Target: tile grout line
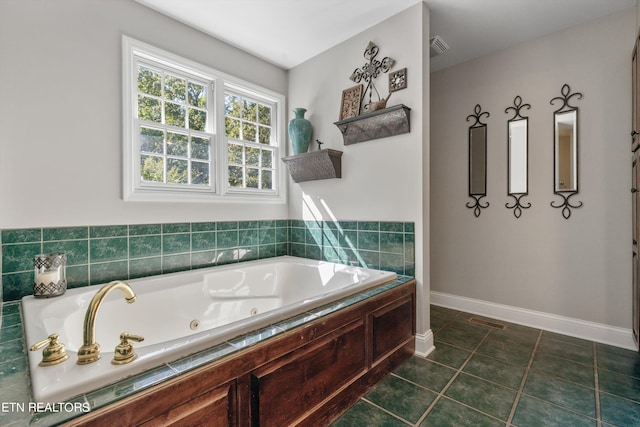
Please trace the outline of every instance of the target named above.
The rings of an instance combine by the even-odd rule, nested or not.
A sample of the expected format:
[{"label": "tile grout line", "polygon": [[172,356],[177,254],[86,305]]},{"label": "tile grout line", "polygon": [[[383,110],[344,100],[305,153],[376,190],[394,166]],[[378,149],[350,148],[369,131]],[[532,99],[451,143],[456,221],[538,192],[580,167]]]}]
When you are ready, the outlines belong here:
[{"label": "tile grout line", "polygon": [[[413,426],[419,426],[424,420],[444,395],[444,394],[452,384],[458,377],[474,355],[475,355],[477,350],[485,341],[489,336],[492,330],[487,330],[484,336],[479,342],[473,349],[455,373],[447,383],[441,390],[433,401],[427,408],[423,414]],[[462,312],[460,312],[454,317],[459,317]]]},{"label": "tile grout line", "polygon": [[364,397],[360,397],[362,398],[358,399],[382,411],[404,423],[410,426],[414,426],[410,422],[379,405],[369,400]]},{"label": "tile grout line", "polygon": [[447,320],[440,328],[436,329],[438,330],[432,329],[435,339],[435,334],[446,327],[447,326],[448,326],[452,323],[454,319],[460,317],[461,313],[463,313],[464,312],[458,311],[455,316],[452,316],[450,320]]},{"label": "tile grout line", "polygon": [[442,396],[442,399],[450,400],[450,401],[467,408],[475,412],[477,412],[486,416],[487,417],[497,421],[501,423],[502,424],[504,424],[504,420],[502,420],[494,415],[491,414],[483,411],[483,410],[476,408],[466,403],[456,400],[451,397],[444,395],[446,396]]},{"label": "tile grout line", "polygon": [[511,409],[509,416],[506,422],[507,427],[511,426],[518,405],[523,392],[524,387],[531,367],[541,339],[542,335],[542,330],[540,330],[528,364],[525,370],[524,375],[522,379]]},{"label": "tile grout line", "polygon": [[89,287],[92,283],[91,279],[92,273],[91,275],[92,270],[91,265],[91,227],[87,225],[86,229],[87,241],[87,284]]}]

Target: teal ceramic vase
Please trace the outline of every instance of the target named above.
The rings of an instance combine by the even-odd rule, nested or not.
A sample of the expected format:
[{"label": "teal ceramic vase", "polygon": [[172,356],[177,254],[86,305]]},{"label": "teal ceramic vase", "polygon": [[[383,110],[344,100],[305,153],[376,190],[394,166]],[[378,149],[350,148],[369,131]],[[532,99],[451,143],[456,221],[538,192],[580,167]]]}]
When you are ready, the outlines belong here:
[{"label": "teal ceramic vase", "polygon": [[308,111],[304,108],[294,108],[293,111],[296,117],[289,122],[288,127],[289,138],[292,145],[293,153],[296,154],[307,153],[311,139],[312,131],[312,125],[310,121],[304,118],[304,114]]}]

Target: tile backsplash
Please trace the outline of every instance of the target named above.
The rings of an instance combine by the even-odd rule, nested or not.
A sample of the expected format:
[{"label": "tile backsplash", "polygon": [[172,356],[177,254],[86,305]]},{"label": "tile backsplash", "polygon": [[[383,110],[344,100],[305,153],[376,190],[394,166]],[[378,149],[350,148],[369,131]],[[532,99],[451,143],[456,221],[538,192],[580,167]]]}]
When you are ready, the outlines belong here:
[{"label": "tile backsplash", "polygon": [[385,270],[393,271],[397,273],[413,276],[415,267],[415,258],[414,251],[415,243],[414,222],[343,221],[312,221],[290,220],[289,233],[289,255]]},{"label": "tile backsplash", "polygon": [[67,252],[67,281],[70,288],[172,272],[285,255],[290,255],[395,271],[400,274],[414,275],[414,223],[400,222],[342,221],[265,220],[254,221],[237,221],[68,227],[54,228],[6,229],[0,232],[3,297],[5,302],[19,299],[33,293],[33,256],[40,253]]}]

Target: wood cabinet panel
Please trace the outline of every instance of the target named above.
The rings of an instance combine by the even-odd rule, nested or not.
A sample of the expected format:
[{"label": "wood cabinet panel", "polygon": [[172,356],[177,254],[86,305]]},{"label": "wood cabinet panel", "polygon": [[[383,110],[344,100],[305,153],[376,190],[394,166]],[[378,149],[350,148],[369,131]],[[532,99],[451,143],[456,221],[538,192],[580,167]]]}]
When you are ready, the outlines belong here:
[{"label": "wood cabinet panel", "polygon": [[[195,419],[205,413],[211,411],[216,416],[209,419],[209,425],[235,425],[236,410],[235,406],[236,396],[236,381],[220,375],[215,369],[195,374],[187,374],[179,379],[162,384],[117,403],[111,407],[98,410],[80,418],[72,421],[67,425],[80,426],[113,426],[113,420],[118,419],[119,425],[136,426],[145,424],[154,425],[185,425],[180,423],[180,417],[187,419],[192,415]],[[162,421],[165,416],[167,421],[163,424],[153,420]],[[214,418],[216,423],[210,424]],[[223,383],[220,378],[225,378]]]},{"label": "wood cabinet panel", "polygon": [[372,316],[373,352],[373,363],[415,335],[415,320],[414,310],[415,305],[413,295],[411,295],[402,300],[374,312]]},{"label": "wood cabinet panel", "polygon": [[235,398],[234,393],[235,388],[228,384],[209,391],[174,408],[140,425],[147,427],[161,427],[170,426],[175,427],[206,426],[219,427],[236,425],[234,405]]},{"label": "wood cabinet panel", "polygon": [[292,421],[303,416],[312,408],[336,392],[366,369],[365,349],[365,323],[360,320],[337,331],[305,348],[300,349],[277,360],[254,372],[252,376],[252,390],[253,402],[252,425],[264,427],[290,425]]}]

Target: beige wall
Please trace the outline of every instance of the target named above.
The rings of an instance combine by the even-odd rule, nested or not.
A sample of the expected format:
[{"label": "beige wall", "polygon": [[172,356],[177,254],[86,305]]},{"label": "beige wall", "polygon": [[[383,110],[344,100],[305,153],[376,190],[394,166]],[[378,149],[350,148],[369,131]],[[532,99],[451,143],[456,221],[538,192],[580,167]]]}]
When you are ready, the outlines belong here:
[{"label": "beige wall", "polygon": [[[20,1],[0,1],[0,131],[0,228],[39,227],[51,226],[276,218],[287,218],[286,204],[269,205],[214,203],[195,203],[187,204],[123,202],[121,198],[122,180],[122,138],[121,35],[126,35],[283,94],[287,92],[287,72],[129,0],[24,0]],[[56,164],[50,170],[42,169],[47,162]]]},{"label": "beige wall", "polygon": [[[625,328],[631,328],[631,211],[629,191],[630,174],[631,80],[630,60],[635,30],[635,15],[624,12],[520,45],[513,48],[431,74],[431,290],[439,292]],[[574,199],[584,202],[584,207],[574,210],[569,220],[563,218],[559,209],[550,208],[550,202],[560,200],[553,193],[553,112],[557,107],[549,104],[552,98],[558,96],[564,83],[585,96],[575,104],[580,108],[579,178],[580,192]],[[507,201],[507,115],[503,110],[512,105],[516,94],[533,107],[524,114],[529,116],[529,196],[524,199],[533,205],[518,219],[504,206]],[[492,115],[488,119],[488,207],[477,219],[467,207],[467,135],[469,123],[464,120],[478,103]]]},{"label": "beige wall", "polygon": [[[419,334],[428,331],[428,274],[424,273],[429,260],[428,227],[428,202],[429,194],[428,179],[423,179],[423,172],[428,178],[429,136],[429,99],[428,10],[421,2],[290,70],[289,75],[289,110],[294,107],[308,108],[307,117],[314,126],[313,140],[318,139],[324,142],[323,148],[331,148],[343,151],[342,164],[342,179],[296,183],[291,182],[289,189],[289,211],[291,219],[320,219],[412,221],[416,223],[416,274],[422,294],[419,303]],[[380,47],[379,57],[390,56],[397,61],[394,69],[407,68],[408,88],[392,94],[387,106],[404,104],[411,108],[411,133],[345,146],[339,130],[333,123],[338,120],[342,90],[355,85],[349,78],[354,69],[365,64],[363,53],[370,40]],[[383,74],[375,83],[383,97],[388,93],[387,75]],[[314,142],[311,149],[318,149]],[[294,117],[290,111],[288,119]]]}]

